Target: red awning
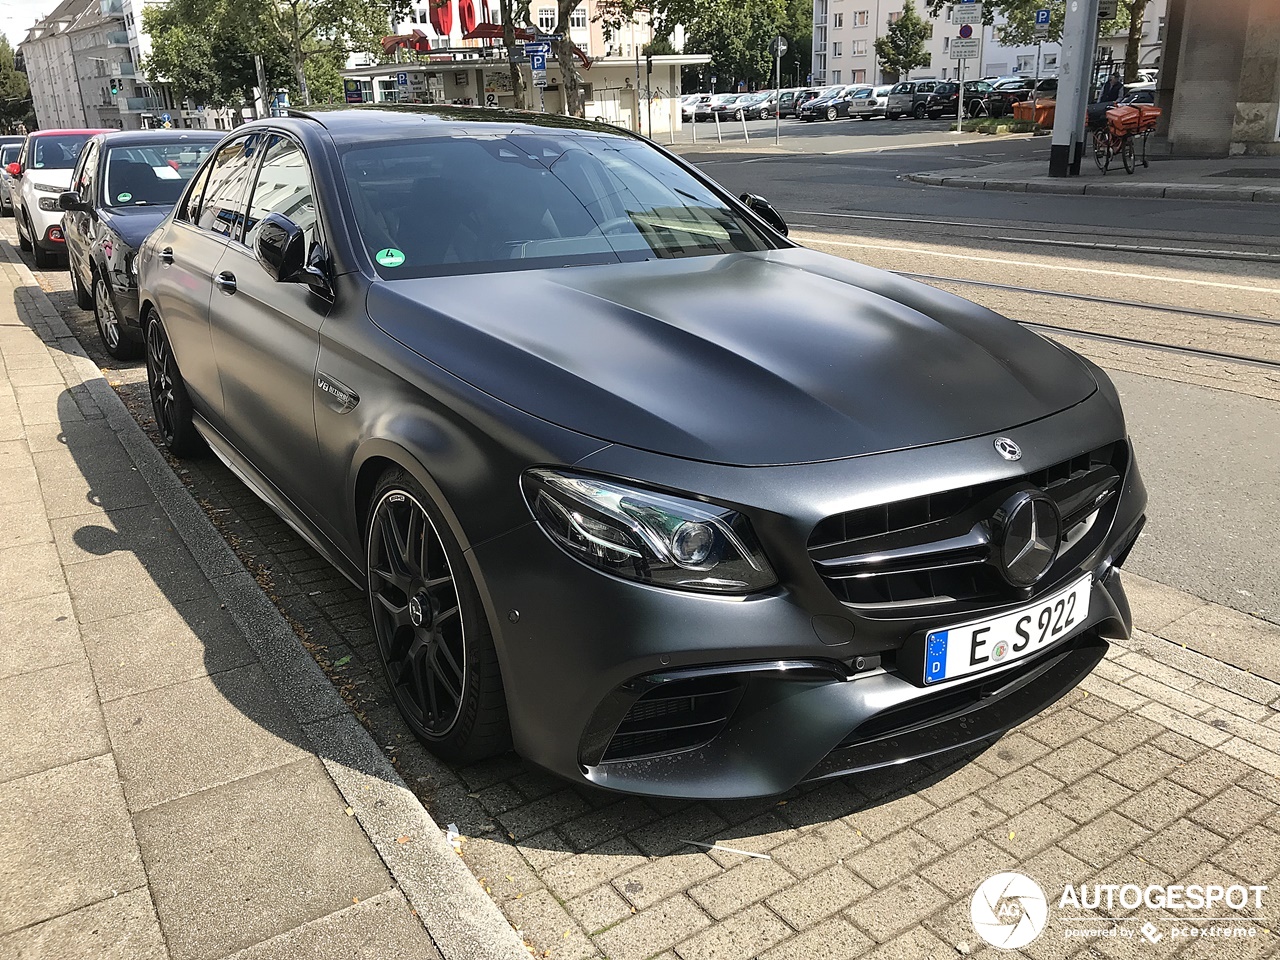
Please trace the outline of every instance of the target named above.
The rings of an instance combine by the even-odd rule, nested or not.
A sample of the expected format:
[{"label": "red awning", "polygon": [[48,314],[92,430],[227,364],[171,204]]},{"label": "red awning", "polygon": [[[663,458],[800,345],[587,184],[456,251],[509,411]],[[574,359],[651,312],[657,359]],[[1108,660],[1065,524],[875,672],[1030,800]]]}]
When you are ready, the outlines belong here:
[{"label": "red awning", "polygon": [[430,12],[430,21],[437,33],[442,36],[450,35],[453,23],[453,15],[452,0],[429,0]]}]

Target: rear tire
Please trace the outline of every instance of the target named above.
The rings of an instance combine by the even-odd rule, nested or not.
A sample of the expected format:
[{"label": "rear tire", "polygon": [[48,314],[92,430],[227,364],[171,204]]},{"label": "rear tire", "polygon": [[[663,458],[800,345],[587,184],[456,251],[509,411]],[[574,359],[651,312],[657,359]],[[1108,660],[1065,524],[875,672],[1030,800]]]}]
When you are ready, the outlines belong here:
[{"label": "rear tire", "polygon": [[146,349],[148,385],[154,414],[161,441],[166,450],[179,459],[191,458],[204,450],[204,441],[194,426],[193,417],[194,410],[159,314],[152,312],[146,320]]},{"label": "rear tire", "polygon": [[406,723],[433,753],[452,762],[471,763],[509,750],[511,741],[505,694],[490,625],[462,551],[438,508],[412,475],[398,467],[385,472],[375,489],[366,526],[366,573],[371,617],[387,682]]},{"label": "rear tire", "polygon": [[917,104],[913,111],[914,118],[918,120],[924,120],[927,114],[927,110],[924,104]]}]

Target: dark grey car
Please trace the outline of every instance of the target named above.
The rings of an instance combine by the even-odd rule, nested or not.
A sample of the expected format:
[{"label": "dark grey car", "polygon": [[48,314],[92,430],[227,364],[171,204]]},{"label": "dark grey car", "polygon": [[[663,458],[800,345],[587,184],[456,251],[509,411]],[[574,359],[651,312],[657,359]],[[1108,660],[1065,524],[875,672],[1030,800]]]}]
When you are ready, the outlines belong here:
[{"label": "dark grey car", "polygon": [[226,140],[139,254],[149,382],[160,433],[176,455],[209,446],[366,593],[388,682],[411,728],[442,756],[470,761],[507,747],[569,779],[622,791],[682,797],[756,797],[989,739],[1043,709],[1086,675],[1131,622],[1118,571],[1143,523],[1146,499],[1115,390],[1100,368],[1025,328],[948,293],[789,242],[778,214],[758,197],[735,199],[693,167],[625,130],[553,116],[438,108],[333,110],[246,125]]}]

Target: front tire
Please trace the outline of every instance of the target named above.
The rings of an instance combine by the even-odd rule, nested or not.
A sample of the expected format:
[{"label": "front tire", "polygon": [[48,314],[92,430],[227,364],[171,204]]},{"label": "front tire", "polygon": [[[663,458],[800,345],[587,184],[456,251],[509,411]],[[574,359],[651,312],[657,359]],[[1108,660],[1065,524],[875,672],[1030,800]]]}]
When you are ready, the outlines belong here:
[{"label": "front tire", "polygon": [[913,114],[914,118],[918,120],[924,120],[927,114],[927,110],[924,104],[917,104],[914,109]]},{"label": "front tire", "polygon": [[489,623],[460,547],[438,509],[420,485],[407,471],[397,468],[386,472],[375,490],[366,530],[366,574],[371,617],[387,682],[402,715],[415,734],[437,755],[452,762],[471,763],[509,750],[511,743],[505,695]]},{"label": "front tire", "polygon": [[887,112],[885,116],[888,120],[895,121],[900,119],[901,114],[894,112]]},{"label": "front tire", "polygon": [[194,425],[192,404],[159,314],[154,312],[146,320],[146,352],[148,385],[154,414],[161,441],[166,450],[179,459],[192,458],[203,450],[204,442]]},{"label": "front tire", "polygon": [[827,108],[826,113],[826,119],[829,121],[833,121],[837,119],[838,115],[838,110],[833,106]]},{"label": "front tire", "polygon": [[[24,235],[24,224],[29,224],[29,219],[27,219],[24,212],[15,208],[15,217],[18,221],[17,229],[19,245],[20,250],[26,252],[32,251],[33,247],[31,239],[26,235]],[[26,229],[30,230],[29,225]]]},{"label": "front tire", "polygon": [[[112,300],[105,276],[100,272],[95,272],[92,302],[100,338],[107,353],[114,358],[120,360],[133,360],[141,355],[141,345],[131,337],[122,322]],[[73,268],[72,273],[74,278],[75,272]]]}]

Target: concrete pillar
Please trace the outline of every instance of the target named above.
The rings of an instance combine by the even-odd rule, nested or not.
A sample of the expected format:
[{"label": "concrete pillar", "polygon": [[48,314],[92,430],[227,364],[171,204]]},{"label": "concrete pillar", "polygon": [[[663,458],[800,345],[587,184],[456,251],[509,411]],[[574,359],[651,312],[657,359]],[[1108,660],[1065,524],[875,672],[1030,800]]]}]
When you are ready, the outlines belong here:
[{"label": "concrete pillar", "polygon": [[1155,102],[1163,111],[1156,133],[1159,138],[1167,137],[1171,119],[1175,88],[1178,76],[1187,0],[1168,0],[1166,9],[1165,30],[1161,49]]},{"label": "concrete pillar", "polygon": [[1231,134],[1230,152],[1280,154],[1280,92],[1280,5],[1273,0],[1252,0],[1240,70],[1238,89]]},{"label": "concrete pillar", "polygon": [[[1170,148],[1175,155],[1204,156],[1226,156],[1229,152],[1239,90],[1250,10],[1255,0],[1187,0],[1169,126]],[[1275,5],[1275,0],[1257,0],[1259,9],[1266,4]]]},{"label": "concrete pillar", "polygon": [[1083,143],[1085,112],[1091,84],[1097,32],[1098,0],[1068,0],[1059,63],[1059,80],[1055,118],[1051,142],[1049,175],[1055,177],[1078,175]]}]

